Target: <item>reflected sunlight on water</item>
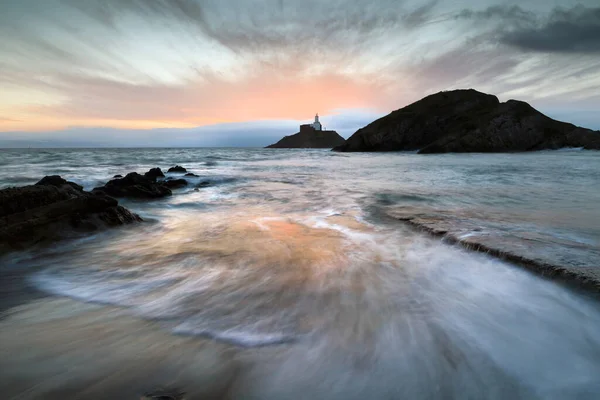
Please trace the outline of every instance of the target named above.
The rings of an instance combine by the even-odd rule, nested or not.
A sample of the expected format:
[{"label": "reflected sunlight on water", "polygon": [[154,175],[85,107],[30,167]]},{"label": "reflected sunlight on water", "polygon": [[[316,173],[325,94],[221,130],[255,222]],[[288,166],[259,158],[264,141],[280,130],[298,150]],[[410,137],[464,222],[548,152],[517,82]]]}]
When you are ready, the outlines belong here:
[{"label": "reflected sunlight on water", "polygon": [[[587,398],[600,391],[600,310],[596,302],[510,265],[427,238],[384,216],[386,207],[399,205],[420,212],[432,206],[474,225],[489,212],[490,218],[477,228],[493,230],[496,223],[515,230],[533,226],[540,240],[559,240],[556,223],[568,211],[573,217],[570,225],[562,226],[562,251],[568,255],[572,240],[587,240],[591,247],[584,257],[593,258],[598,227],[583,222],[596,211],[580,206],[598,197],[596,190],[580,190],[578,199],[554,193],[544,198],[540,177],[551,178],[544,169],[557,161],[553,154],[472,157],[396,155],[358,155],[354,157],[334,157],[325,152],[267,152],[260,150],[190,150],[177,153],[177,161],[213,183],[201,190],[183,189],[169,199],[156,202],[123,202],[152,222],[57,246],[31,257],[38,270],[29,277],[31,282],[47,292],[87,302],[115,306],[124,314],[151,320],[175,337],[210,338],[248,351],[244,398]],[[510,182],[519,167],[498,170],[498,164],[530,165],[531,157],[538,157],[541,165],[520,198],[512,191],[501,197],[507,183],[495,183],[495,169],[510,176],[499,181]],[[95,167],[83,167],[81,173],[90,185],[108,175],[153,166],[153,151],[143,150],[129,168],[99,170]],[[600,171],[600,163],[590,155],[574,155],[570,162],[588,162]],[[524,210],[521,204],[541,200],[541,212]],[[470,173],[486,168],[491,171],[479,179]],[[214,158],[209,170],[205,164],[209,152]],[[515,195],[515,205],[504,200]],[[550,212],[556,219],[541,217]],[[585,177],[592,182],[600,176]]]}]

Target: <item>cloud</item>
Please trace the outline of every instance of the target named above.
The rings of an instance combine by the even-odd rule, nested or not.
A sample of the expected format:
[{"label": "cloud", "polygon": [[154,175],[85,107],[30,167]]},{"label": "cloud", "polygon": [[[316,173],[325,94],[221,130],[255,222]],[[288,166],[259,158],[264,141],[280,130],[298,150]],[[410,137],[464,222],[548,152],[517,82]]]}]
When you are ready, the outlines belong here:
[{"label": "cloud", "polygon": [[257,1],[231,0],[226,3],[216,0],[105,0],[101,2],[94,0],[62,0],[67,4],[77,9],[96,21],[116,30],[126,15],[137,15],[150,24],[176,24],[236,53],[255,51],[290,50],[294,48],[306,54],[315,50],[321,51],[325,48],[341,50],[356,46],[351,39],[360,37],[364,43],[372,35],[377,36],[390,30],[415,29],[429,20],[439,0],[432,0],[422,5],[408,6],[404,0],[379,0],[375,2],[360,0],[332,0],[325,2],[318,0],[291,1],[287,0],[263,0]]},{"label": "cloud", "polygon": [[[24,0],[0,2],[0,70],[0,114],[22,122],[0,119],[0,131],[34,130],[47,131],[72,126],[107,126],[131,130],[158,127],[185,128],[216,123],[261,120],[305,120],[316,113],[334,115],[338,109],[370,109],[383,114],[439,90],[470,87],[496,94],[502,98],[514,97],[526,100],[551,99],[555,109],[572,101],[589,102],[589,108],[599,105],[593,94],[600,89],[599,54],[594,44],[598,13],[594,5],[553,9],[543,0],[521,0],[518,6],[498,6],[498,0],[447,2],[433,0]],[[348,120],[336,119],[332,129]],[[91,135],[90,131],[78,130],[80,135]],[[577,0],[592,3],[596,0]]]},{"label": "cloud", "polygon": [[[288,76],[280,70],[276,71],[267,69],[240,82],[229,82],[216,76],[200,81],[191,81],[186,85],[167,85],[155,83],[146,85],[125,83],[106,79],[67,75],[57,76],[50,87],[66,96],[65,100],[55,104],[36,104],[25,107],[27,113],[41,117],[56,117],[66,120],[102,120],[130,122],[153,120],[164,124],[193,126],[228,121],[248,121],[256,118],[267,119],[294,119],[311,118],[316,111],[326,114],[338,108],[362,108],[377,104],[382,100],[382,92],[374,82],[363,82],[332,73],[323,73],[308,79],[300,79],[291,72]],[[48,87],[49,83],[43,83],[44,87]]]},{"label": "cloud", "polygon": [[[31,147],[264,147],[277,141],[286,135],[292,134],[298,131],[298,126],[307,121],[291,120],[282,120],[278,121],[259,121],[219,124],[190,128],[127,129],[76,127],[54,131],[38,132],[0,132],[0,147],[16,148]],[[340,110],[334,114],[321,116],[321,121],[327,126],[334,126],[341,135],[347,138],[358,129],[382,115],[366,110]]]},{"label": "cloud", "polygon": [[546,15],[540,16],[519,6],[493,6],[482,11],[464,10],[456,15],[458,19],[482,20],[487,21],[497,19],[502,22],[495,32],[498,42],[521,50],[551,53],[578,53],[585,54],[600,53],[600,7],[586,7],[581,5],[570,8],[556,8]]},{"label": "cloud", "polygon": [[524,50],[547,52],[572,53],[600,53],[600,8],[587,8],[581,6],[570,9],[554,9],[547,21],[525,28],[505,33],[502,38],[502,42]]},{"label": "cloud", "polygon": [[482,10],[464,9],[458,13],[455,17],[457,19],[491,20],[500,18],[513,24],[520,24],[525,23],[529,24],[535,21],[536,15],[531,11],[525,10],[519,6],[511,6],[495,5]]}]

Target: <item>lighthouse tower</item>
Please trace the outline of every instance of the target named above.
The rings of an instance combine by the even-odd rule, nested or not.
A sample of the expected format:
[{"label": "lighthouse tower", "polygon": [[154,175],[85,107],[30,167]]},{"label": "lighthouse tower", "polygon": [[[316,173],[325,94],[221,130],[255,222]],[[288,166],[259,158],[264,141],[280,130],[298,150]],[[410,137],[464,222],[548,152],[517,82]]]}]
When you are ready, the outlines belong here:
[{"label": "lighthouse tower", "polygon": [[315,120],[312,126],[315,130],[321,131],[322,130],[322,126],[319,120],[319,117],[318,112],[315,116]]}]

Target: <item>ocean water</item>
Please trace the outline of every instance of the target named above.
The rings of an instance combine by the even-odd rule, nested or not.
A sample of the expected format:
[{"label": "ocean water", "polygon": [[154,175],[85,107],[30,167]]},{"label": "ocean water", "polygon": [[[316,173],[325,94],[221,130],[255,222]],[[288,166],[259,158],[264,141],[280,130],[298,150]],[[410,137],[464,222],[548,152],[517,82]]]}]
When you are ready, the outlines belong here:
[{"label": "ocean water", "polygon": [[579,151],[544,152],[525,154],[420,155],[404,153],[342,154],[319,150],[209,149],[82,149],[74,150],[0,150],[0,188],[32,184],[45,175],[57,174],[91,189],[119,174],[178,164],[199,175],[170,198],[153,201],[120,201],[147,221],[29,252],[12,254],[3,261],[21,269],[31,267],[30,283],[51,294],[120,307],[133,315],[157,321],[172,334],[210,338],[261,353],[277,348],[277,356],[264,361],[274,366],[256,398],[538,398],[551,399],[600,397],[600,305],[595,299],[501,261],[451,245],[422,234],[389,216],[392,211],[443,216],[461,236],[479,235],[482,240],[508,238],[530,257],[594,273],[600,266],[600,152]]}]

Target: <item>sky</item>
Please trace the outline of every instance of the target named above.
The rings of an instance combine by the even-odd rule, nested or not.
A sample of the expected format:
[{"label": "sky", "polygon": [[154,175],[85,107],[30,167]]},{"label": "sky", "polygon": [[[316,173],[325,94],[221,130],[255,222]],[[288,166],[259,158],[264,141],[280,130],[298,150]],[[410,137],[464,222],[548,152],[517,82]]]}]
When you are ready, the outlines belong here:
[{"label": "sky", "polygon": [[325,126],[347,137],[373,120],[432,93],[459,88],[472,88],[499,96],[500,100],[517,99],[527,101],[551,117],[600,130],[600,5],[598,0],[522,0],[514,2],[491,0],[0,0],[0,147],[147,146],[264,146],[298,130],[298,124],[310,122],[318,111]]}]

